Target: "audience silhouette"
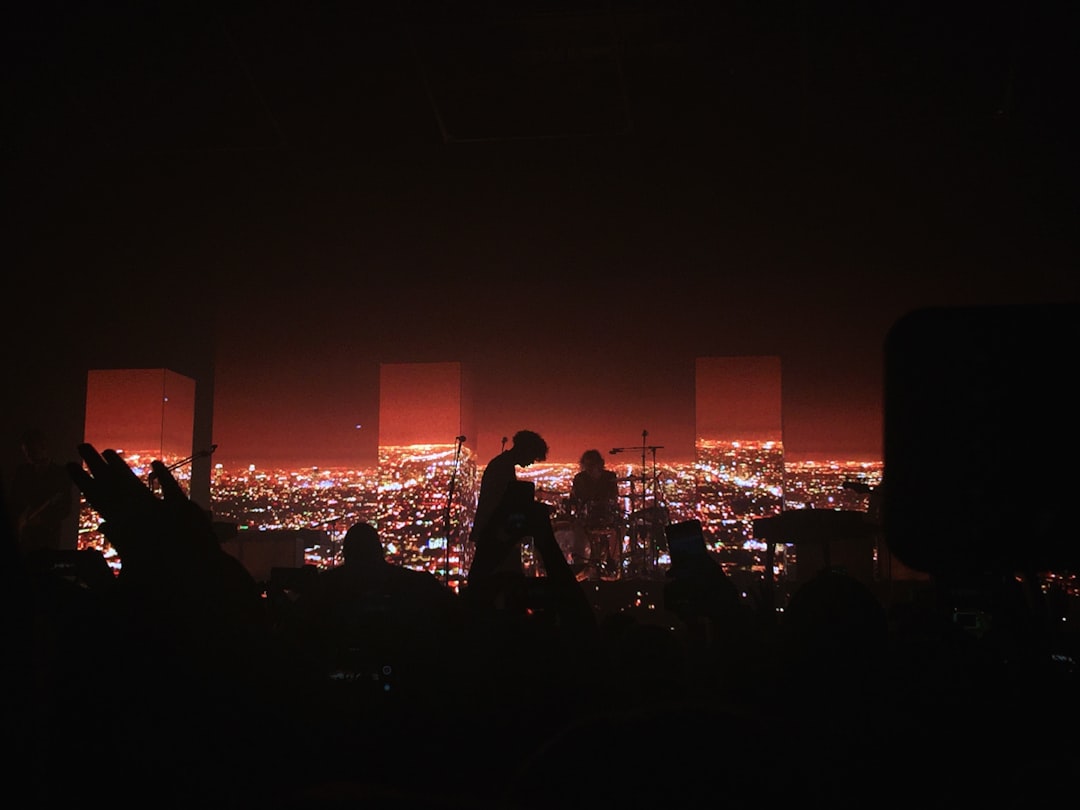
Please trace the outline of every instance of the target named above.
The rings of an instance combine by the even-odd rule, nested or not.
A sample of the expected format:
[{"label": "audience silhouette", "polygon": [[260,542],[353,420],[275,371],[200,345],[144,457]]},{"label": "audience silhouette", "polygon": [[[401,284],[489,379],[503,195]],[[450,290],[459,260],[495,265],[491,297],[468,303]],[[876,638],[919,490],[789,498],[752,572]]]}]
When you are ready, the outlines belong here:
[{"label": "audience silhouette", "polygon": [[[719,802],[740,807],[845,802],[876,806],[1021,799],[1037,788],[1067,786],[1077,743],[1058,732],[1077,720],[1076,637],[1061,630],[1061,595],[1041,600],[1016,577],[998,569],[937,572],[906,598],[887,604],[868,585],[834,567],[804,577],[766,622],[761,604],[744,597],[711,554],[676,555],[672,542],[685,527],[669,527],[673,557],[654,622],[623,609],[605,613],[590,601],[586,588],[609,584],[579,582],[556,539],[549,508],[513,470],[545,457],[547,446],[536,432],[520,431],[512,448],[494,459],[472,535],[476,550],[466,582],[457,593],[431,574],[389,563],[380,531],[366,521],[349,527],[341,566],[306,576],[294,609],[282,617],[262,586],[221,546],[208,513],[193,503],[161,461],[151,464],[159,487],[151,490],[115,451],[82,443],[64,472],[104,521],[100,529],[124,561],[116,575],[93,550],[53,555],[51,566],[29,566],[18,541],[17,518],[26,504],[3,491],[4,619],[10,730],[20,742],[8,759],[9,785],[23,785],[27,804],[45,806],[91,801],[295,809],[333,806],[527,808],[552,806],[686,807]],[[524,543],[532,547],[539,569],[527,574],[518,564]],[[74,752],[102,752],[115,760],[117,779],[104,778],[101,758]],[[719,779],[715,764],[738,761],[739,774]]]},{"label": "audience silhouette", "polygon": [[381,601],[393,601],[393,607],[426,614],[434,610],[445,609],[450,600],[451,592],[430,572],[391,564],[385,558],[385,550],[377,529],[368,522],[351,525],[342,541],[343,561],[341,565],[327,570],[321,574],[316,592],[338,603],[373,597]]},{"label": "audience silhouette", "polygon": [[[662,593],[664,607],[682,621],[689,655],[693,656],[696,668],[709,682],[710,688],[735,694],[756,688],[756,666],[760,660],[761,650],[757,648],[755,620],[751,603],[742,598],[736,586],[720,564],[706,549],[700,521],[694,520],[670,524],[665,531],[672,562],[667,571]],[[697,546],[683,551],[679,545],[689,541]]]},{"label": "audience silhouette", "polygon": [[433,653],[453,628],[453,612],[458,608],[454,594],[431,573],[392,564],[385,559],[383,542],[374,526],[364,521],[350,526],[343,540],[343,564],[316,574],[299,600],[307,637],[320,645],[327,676],[333,678],[366,681],[376,689],[401,691],[401,678],[412,676],[419,685],[436,662]]},{"label": "audience silhouette", "polygon": [[[115,451],[81,443],[76,449],[83,462],[66,464],[71,479],[104,521],[100,529],[124,561],[115,581],[82,600],[94,608],[80,624],[83,634],[62,660],[72,666],[59,693],[64,706],[72,689],[79,708],[70,707],[72,721],[96,731],[87,743],[118,758],[132,779],[108,780],[100,789],[113,800],[147,800],[148,794],[177,807],[213,800],[246,804],[267,796],[267,787],[249,763],[271,763],[278,754],[272,742],[281,729],[280,713],[265,709],[281,684],[275,683],[270,625],[257,583],[238,560],[221,549],[208,514],[188,497],[162,461],[151,463],[161,491],[156,496]],[[53,760],[66,770],[69,759],[60,754],[73,742],[57,735],[47,741]],[[102,778],[87,773],[79,786],[86,791]]]},{"label": "audience silhouette", "polygon": [[9,494],[9,506],[15,518],[18,541],[23,554],[29,555],[58,550],[64,546],[62,534],[64,522],[73,513],[75,490],[63,465],[51,456],[45,432],[39,428],[29,428],[20,436],[20,444],[24,459],[15,469]]}]

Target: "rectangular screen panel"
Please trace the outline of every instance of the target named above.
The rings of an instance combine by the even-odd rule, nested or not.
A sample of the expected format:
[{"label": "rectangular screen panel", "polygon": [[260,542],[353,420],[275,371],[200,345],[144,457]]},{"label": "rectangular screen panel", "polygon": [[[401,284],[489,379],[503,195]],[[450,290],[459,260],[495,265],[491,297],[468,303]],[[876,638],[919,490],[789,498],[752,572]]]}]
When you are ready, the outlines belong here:
[{"label": "rectangular screen panel", "polygon": [[124,369],[92,370],[88,372],[84,439],[100,449],[110,448],[123,451],[127,454],[160,459],[170,464],[192,454],[195,405],[195,380],[167,369]]}]

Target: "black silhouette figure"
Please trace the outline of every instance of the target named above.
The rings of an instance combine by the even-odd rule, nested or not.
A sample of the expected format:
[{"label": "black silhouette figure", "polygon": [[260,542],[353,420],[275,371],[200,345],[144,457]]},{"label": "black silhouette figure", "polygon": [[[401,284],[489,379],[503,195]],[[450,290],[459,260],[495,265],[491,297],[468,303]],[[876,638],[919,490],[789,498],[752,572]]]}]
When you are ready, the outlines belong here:
[{"label": "black silhouette figure", "polygon": [[317,646],[313,651],[323,678],[358,685],[397,701],[406,691],[416,702],[422,698],[421,684],[430,674],[456,621],[457,597],[431,572],[394,565],[385,559],[382,539],[374,526],[363,521],[350,527],[343,541],[344,563],[316,575],[299,600],[304,626]]},{"label": "black silhouette figure", "polygon": [[[470,570],[465,592],[471,607],[492,608],[511,614],[528,615],[540,622],[559,627],[566,634],[581,630],[589,634],[597,631],[596,617],[557,540],[552,526],[549,506],[535,499],[535,489],[533,483],[515,480],[508,485],[502,498],[483,532],[477,537],[477,552]],[[531,576],[506,564],[506,560],[520,560],[521,542],[531,542],[540,560],[543,576]]]},{"label": "black silhouette figure", "polygon": [[149,600],[146,606],[162,613],[157,617],[189,622],[207,622],[215,627],[225,627],[223,620],[234,628],[269,626],[260,587],[239,561],[221,549],[210,515],[189,498],[163,463],[152,461],[153,474],[160,487],[161,497],[156,496],[115,451],[107,448],[99,453],[93,445],[84,443],[77,447],[86,467],[73,462],[65,464],[69,475],[104,521],[100,529],[123,560],[118,579],[131,591]]},{"label": "black silhouette figure", "polygon": [[453,594],[433,573],[392,564],[385,559],[385,549],[377,529],[369,523],[361,522],[349,527],[343,541],[343,564],[322,573],[313,585],[315,598],[325,602],[337,604],[374,599],[390,608],[423,614],[446,609],[451,605]]},{"label": "black silhouette figure", "polygon": [[133,777],[130,789],[150,785],[170,791],[170,800],[180,805],[215,800],[233,804],[259,800],[265,781],[253,765],[274,768],[275,734],[290,733],[290,725],[275,708],[281,690],[273,666],[271,627],[258,582],[219,543],[209,514],[190,499],[162,461],[151,464],[160,492],[155,494],[115,451],[81,443],[77,448],[85,466],[72,462],[65,465],[72,480],[104,521],[101,530],[123,560],[103,607],[108,619],[101,631],[108,651],[85,680],[113,692],[107,723],[99,723],[97,745],[114,753]]},{"label": "black silhouette figure", "polygon": [[100,699],[100,685],[110,680],[109,644],[110,613],[104,609],[107,592],[115,580],[99,551],[40,549],[25,556],[18,547],[14,521],[4,501],[2,521],[2,592],[4,599],[0,623],[5,662],[0,669],[0,684],[8,698],[4,719],[11,741],[6,758],[8,788],[17,792],[20,802],[29,806],[57,806],[91,798],[86,787],[96,783],[101,775],[91,758],[55,756],[65,746],[107,745],[104,731],[112,721],[109,705]]},{"label": "black silhouette figure", "polygon": [[603,571],[612,576],[617,575],[621,552],[622,535],[619,505],[618,479],[614,471],[606,469],[603,455],[596,448],[584,451],[579,461],[580,469],[572,480],[570,497],[575,561],[587,560],[598,575]]},{"label": "black silhouette figure", "polygon": [[454,727],[432,721],[445,716],[457,706],[461,619],[458,596],[430,572],[397,565],[385,559],[383,540],[375,526],[363,521],[350,527],[343,540],[344,562],[307,580],[295,607],[295,653],[303,657],[304,700],[313,712],[309,740],[319,773],[333,774],[334,780],[370,784],[378,780],[420,791],[422,778],[409,769],[409,758],[399,756],[412,745],[446,745],[439,737]]},{"label": "black silhouette figure", "polygon": [[25,460],[15,469],[9,494],[10,509],[15,517],[19,546],[23,554],[28,555],[39,552],[60,550],[63,543],[63,523],[74,511],[75,490],[64,466],[50,456],[45,432],[37,428],[30,428],[23,433],[20,441]]},{"label": "black silhouette figure", "polygon": [[[516,467],[526,468],[537,461],[547,460],[548,444],[539,433],[529,430],[521,430],[514,434],[512,445],[489,461],[482,474],[475,516],[470,534],[470,541],[474,544],[475,552],[479,553],[489,524],[511,482],[517,480]],[[506,570],[522,571],[519,548],[516,560],[512,553],[507,555],[502,564]]]},{"label": "black silhouette figure", "polygon": [[[468,617],[467,643],[460,653],[461,669],[469,677],[457,683],[463,714],[457,731],[474,742],[474,754],[483,765],[477,774],[488,790],[498,789],[501,780],[511,774],[525,752],[545,736],[588,709],[600,690],[596,675],[600,651],[598,625],[594,609],[558,543],[547,504],[535,500],[532,482],[512,481],[477,543],[477,552],[461,597]],[[541,563],[535,576],[505,565],[505,560],[519,558],[522,542],[530,542]]]},{"label": "black silhouette figure", "polygon": [[699,669],[713,680],[713,688],[727,693],[753,688],[761,653],[756,615],[748,602],[742,598],[734,582],[708,550],[700,521],[696,519],[669,524],[665,530],[671,561],[663,588],[664,607],[681,620],[685,629],[689,651]]}]

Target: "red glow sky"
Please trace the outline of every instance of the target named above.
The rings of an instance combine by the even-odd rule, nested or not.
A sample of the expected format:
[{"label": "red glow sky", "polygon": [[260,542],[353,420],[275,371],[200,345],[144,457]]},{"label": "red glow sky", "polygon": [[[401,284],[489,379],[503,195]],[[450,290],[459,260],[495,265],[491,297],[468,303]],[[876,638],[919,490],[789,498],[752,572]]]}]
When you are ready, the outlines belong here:
[{"label": "red glow sky", "polygon": [[460,363],[472,377],[471,449],[484,461],[518,428],[536,429],[548,439],[553,459],[574,461],[583,449],[639,445],[644,430],[664,461],[688,460],[694,450],[697,358],[778,357],[783,438],[789,458],[881,458],[883,342],[896,319],[919,307],[1077,300],[1075,233],[1077,129],[1061,100],[1072,91],[1071,23],[1047,8],[1016,15],[934,2],[805,12],[805,4],[613,4],[622,46],[612,51],[611,15],[545,14],[510,2],[489,18],[478,3],[468,19],[432,13],[428,4],[333,4],[318,9],[286,0],[252,16],[221,7],[216,28],[195,7],[135,15],[128,4],[68,4],[63,16],[29,3],[6,20],[10,120],[2,153],[12,199],[10,262],[15,288],[37,303],[10,314],[6,346],[31,351],[27,338],[53,325],[36,370],[61,357],[89,368],[182,368],[191,356],[213,355],[215,460],[225,463],[364,464],[374,460],[379,428],[379,367],[386,363]]},{"label": "red glow sky", "polygon": [[[273,411],[258,404],[265,391],[248,396],[232,387],[243,375],[223,374],[216,393],[233,406],[216,412],[214,434],[221,463],[271,463],[284,458],[325,465],[372,459],[378,442],[453,442],[460,431],[467,436],[466,445],[483,463],[501,449],[500,439],[524,428],[537,430],[549,441],[551,461],[574,462],[584,449],[595,447],[605,453],[616,447],[656,446],[659,461],[684,462],[692,460],[700,413],[703,433],[722,438],[758,438],[782,433],[793,446],[789,457],[880,459],[881,409],[867,409],[861,424],[835,419],[826,402],[820,419],[782,419],[780,358],[689,358],[652,370],[644,381],[618,368],[599,370],[570,362],[534,384],[526,378],[507,386],[497,364],[482,369],[473,388],[475,415],[471,423],[460,415],[456,363],[417,363],[415,376],[408,380],[410,364],[392,364],[393,378],[383,400],[387,419],[379,422],[379,368],[374,366],[352,380],[304,378],[291,398],[278,392]],[[736,370],[732,377],[725,378],[725,364],[741,366],[764,363],[765,371]],[[702,388],[696,387],[696,366],[705,363]],[[267,435],[276,437],[273,448],[265,446]]]},{"label": "red glow sky", "polygon": [[87,401],[84,437],[97,447],[133,451],[155,451],[155,457],[176,461],[190,455],[194,423],[194,402],[196,381],[165,369],[90,370],[87,383]]}]

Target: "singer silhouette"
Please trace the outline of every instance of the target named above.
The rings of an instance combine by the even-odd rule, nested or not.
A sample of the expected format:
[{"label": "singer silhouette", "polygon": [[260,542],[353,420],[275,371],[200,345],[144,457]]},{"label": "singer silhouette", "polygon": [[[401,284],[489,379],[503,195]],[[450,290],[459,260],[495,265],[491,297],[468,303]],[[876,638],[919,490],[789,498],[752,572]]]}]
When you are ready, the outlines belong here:
[{"label": "singer silhouette", "polygon": [[[496,511],[510,482],[517,480],[516,467],[526,468],[536,461],[547,460],[548,444],[538,433],[530,430],[521,430],[514,434],[513,442],[510,448],[502,451],[488,462],[482,474],[475,516],[469,539],[475,544]],[[510,570],[521,571],[522,567],[519,553],[517,560],[509,561]]]}]

